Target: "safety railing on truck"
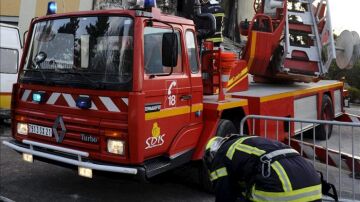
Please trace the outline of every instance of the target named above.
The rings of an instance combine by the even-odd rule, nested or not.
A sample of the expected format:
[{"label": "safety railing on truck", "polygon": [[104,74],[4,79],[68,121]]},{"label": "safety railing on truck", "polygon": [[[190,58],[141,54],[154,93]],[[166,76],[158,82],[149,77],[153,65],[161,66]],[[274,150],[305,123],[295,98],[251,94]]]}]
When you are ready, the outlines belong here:
[{"label": "safety railing on truck", "polygon": [[[322,75],[327,73],[330,66],[334,58],[336,58],[335,43],[333,37],[333,32],[331,20],[330,5],[329,0],[287,0],[288,7],[285,25],[285,52],[286,50],[285,58],[288,62],[286,64],[290,65],[292,60],[296,60],[298,65],[301,60],[304,60],[309,64],[309,62],[318,62],[319,72],[316,73]],[[285,64],[285,68],[289,70],[294,68],[292,64],[290,69]]]},{"label": "safety railing on truck", "polygon": [[[251,135],[255,135],[255,125],[260,123],[264,130],[263,137],[279,140],[279,128],[280,124],[284,124],[288,125],[288,136],[282,141],[286,144],[299,151],[300,154],[310,160],[317,169],[322,172],[326,172],[325,176],[327,181],[335,185],[337,189],[340,201],[349,200],[360,200],[360,122],[356,123],[348,122],[313,120],[277,117],[271,116],[249,115],[242,120],[240,124],[240,135],[250,135],[245,132],[247,125]],[[316,140],[317,127],[321,125],[333,126],[332,137],[323,141]],[[268,135],[268,126],[276,123],[275,135]],[[301,130],[295,130],[298,126]],[[313,127],[308,127],[310,123]]]}]

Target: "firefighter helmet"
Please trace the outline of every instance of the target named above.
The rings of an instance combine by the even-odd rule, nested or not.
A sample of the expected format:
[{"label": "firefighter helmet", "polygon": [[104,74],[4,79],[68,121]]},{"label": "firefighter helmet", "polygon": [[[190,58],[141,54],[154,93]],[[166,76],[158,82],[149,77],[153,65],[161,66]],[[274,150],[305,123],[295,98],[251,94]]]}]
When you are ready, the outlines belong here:
[{"label": "firefighter helmet", "polygon": [[208,168],[211,166],[215,156],[217,152],[221,146],[227,139],[228,138],[220,137],[216,136],[216,137],[211,138],[208,143],[207,143],[204,157],[205,163]]}]

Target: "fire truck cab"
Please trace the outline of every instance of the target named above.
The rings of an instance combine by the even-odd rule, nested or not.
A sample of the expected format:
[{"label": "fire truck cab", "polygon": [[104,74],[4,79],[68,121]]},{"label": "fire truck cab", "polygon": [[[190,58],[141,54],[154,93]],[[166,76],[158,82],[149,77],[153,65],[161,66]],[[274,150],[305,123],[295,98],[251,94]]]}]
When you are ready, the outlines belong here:
[{"label": "fire truck cab", "polygon": [[60,162],[91,169],[135,174],[146,171],[146,176],[150,177],[171,167],[191,160],[203,127],[203,89],[194,24],[190,20],[161,14],[159,10],[153,8],[153,12],[138,10],[116,10],[83,12],[42,17],[32,22],[22,60],[19,81],[14,87],[12,103],[13,133],[14,141],[6,144],[28,156]]}]

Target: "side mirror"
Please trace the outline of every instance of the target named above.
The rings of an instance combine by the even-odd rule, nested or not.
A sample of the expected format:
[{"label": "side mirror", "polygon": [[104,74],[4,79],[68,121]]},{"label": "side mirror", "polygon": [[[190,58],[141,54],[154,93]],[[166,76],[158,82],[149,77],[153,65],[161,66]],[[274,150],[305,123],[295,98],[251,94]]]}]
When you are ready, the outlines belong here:
[{"label": "side mirror", "polygon": [[34,59],[34,62],[38,65],[45,61],[45,60],[47,57],[46,53],[45,53],[41,51],[41,53],[40,51]]},{"label": "side mirror", "polygon": [[162,43],[162,65],[166,67],[170,67],[172,68],[176,66],[177,66],[178,52],[178,42],[177,35],[174,33],[165,33],[163,34]]}]

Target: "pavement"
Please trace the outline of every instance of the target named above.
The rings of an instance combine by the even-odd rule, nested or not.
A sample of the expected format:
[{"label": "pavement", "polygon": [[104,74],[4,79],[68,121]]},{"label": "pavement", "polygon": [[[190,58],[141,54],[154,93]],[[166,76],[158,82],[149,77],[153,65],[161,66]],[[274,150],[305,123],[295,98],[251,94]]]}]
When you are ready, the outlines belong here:
[{"label": "pavement", "polygon": [[[20,155],[2,144],[0,144],[0,201],[10,202],[15,201],[84,201],[145,201],[172,201],[176,202],[187,201],[201,202],[214,201],[214,197],[201,189],[198,183],[196,175],[196,171],[188,166],[183,167],[156,177],[149,182],[139,182],[127,177],[115,175],[95,175],[94,179],[89,179],[78,176],[76,171],[41,162],[28,163],[23,161]],[[329,181],[333,182],[338,188],[340,175],[342,179],[342,197],[351,198],[352,188],[352,181],[347,171],[343,171],[339,174],[338,168],[329,168]],[[348,151],[352,144],[352,140],[349,136],[351,129],[342,129],[342,143],[341,147],[343,151]],[[0,141],[11,139],[9,124],[2,123],[0,126]],[[340,138],[336,128],[329,142],[332,147],[338,146]],[[354,180],[354,187],[356,194],[356,199],[360,200],[360,180]],[[353,106],[345,110],[349,113],[360,115],[360,106]],[[324,165],[320,164],[315,164],[318,169],[325,170]],[[360,147],[360,140],[356,140],[356,148]],[[360,155],[359,150],[356,150],[356,154]],[[317,142],[321,145],[325,142]],[[357,130],[355,134],[360,134]]]}]

